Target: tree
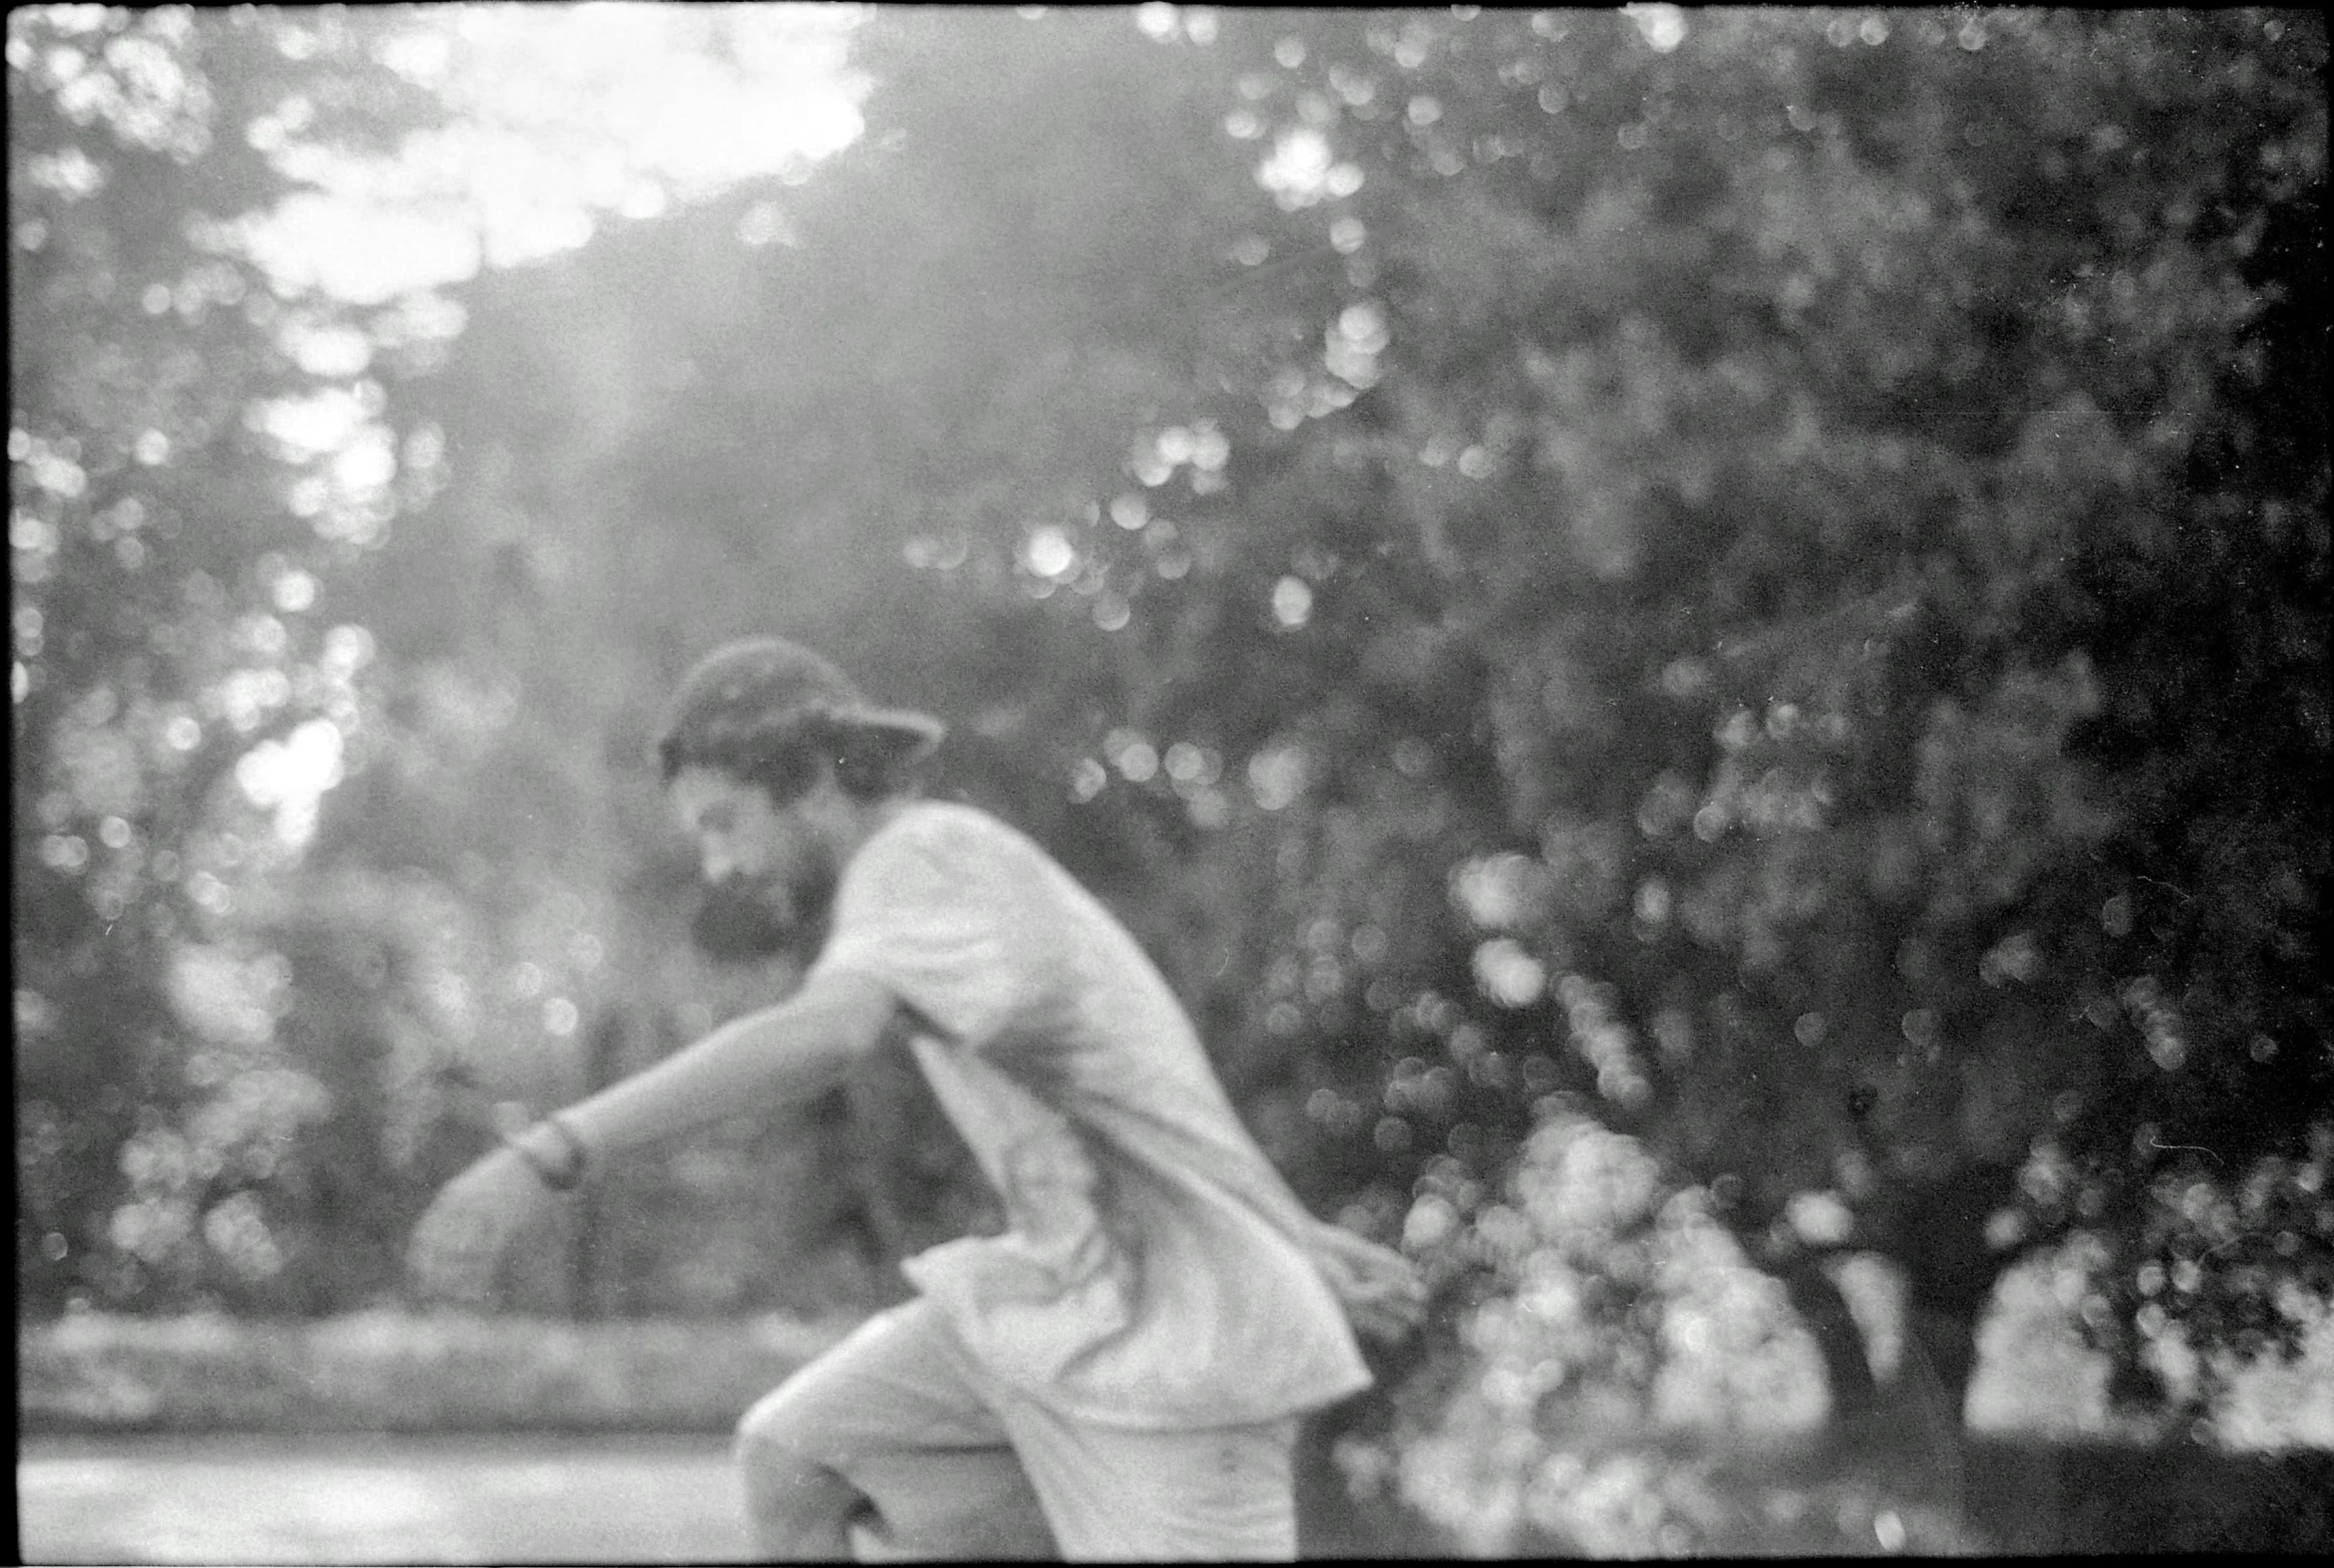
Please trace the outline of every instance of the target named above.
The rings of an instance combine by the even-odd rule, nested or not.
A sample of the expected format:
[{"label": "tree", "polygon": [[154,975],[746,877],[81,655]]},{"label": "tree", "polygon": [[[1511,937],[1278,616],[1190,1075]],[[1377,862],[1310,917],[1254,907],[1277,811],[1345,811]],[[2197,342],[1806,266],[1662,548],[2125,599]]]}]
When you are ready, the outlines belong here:
[{"label": "tree", "polygon": [[[1870,1389],[1864,1345],[1832,1274],[1844,1249],[1892,1258],[1952,1403],[1967,1379],[1973,1322],[2003,1268],[2078,1227],[2167,1249],[2152,1314],[2291,1334],[2279,1286],[2322,1278],[2309,1107],[2323,1100],[2323,994],[2298,980],[2323,867],[2301,782],[2321,759],[2305,671],[2323,609],[2322,443],[2295,441],[2232,476],[2216,452],[2263,440],[2307,364],[2246,367],[2254,344],[2307,342],[2261,311],[2300,286],[2322,157],[2306,19],[1672,15],[1179,16],[1147,42],[1116,18],[879,18],[863,39],[870,134],[820,177],[608,235],[568,262],[472,296],[473,337],[445,390],[400,392],[446,438],[479,588],[521,606],[471,680],[496,691],[520,667],[565,789],[634,752],[665,682],[719,636],[775,625],[834,650],[873,690],[956,718],[947,777],[1030,824],[1126,910],[1192,999],[1251,1119],[1316,1200],[1391,1231],[1428,1195],[1483,1214],[1539,1119],[1582,1102],[1644,1140],[1796,1294],[1847,1407]],[[2191,1122],[2209,1159],[2269,1176],[2223,1195],[2244,1250],[2149,1230]],[[2181,727],[2154,690],[2176,663],[2203,688],[2251,682],[2223,732]],[[2271,759],[2260,786],[2208,813],[2192,796],[2233,755]],[[587,884],[656,858],[645,803],[607,820],[622,849]],[[2172,574],[2168,517],[2227,553],[2213,572]],[[2183,637],[2207,604],[2236,628],[2224,657]],[[2181,888],[2198,925],[2164,924],[2142,875]],[[447,645],[424,594],[383,594],[424,612],[398,646]],[[2236,844],[2267,874],[2203,874]],[[2211,1225],[2216,1193],[2173,1193]]]},{"label": "tree", "polygon": [[[451,633],[474,654],[526,627],[527,559],[488,529],[478,596],[444,593],[469,553],[385,559],[393,529],[425,515],[445,476],[443,432],[383,425],[388,390],[442,360],[462,317],[448,297],[312,266],[281,240],[327,188],[361,187],[446,214],[446,165],[562,156],[591,173],[562,192],[583,207],[663,199],[771,155],[768,125],[745,125],[684,168],[623,138],[637,129],[677,70],[717,109],[716,93],[801,87],[818,62],[788,47],[828,22],[754,7],[682,17],[629,8],[559,21],[565,47],[530,58],[529,18],[415,11],[220,14],[44,8],[12,14],[10,58],[16,242],[40,257],[11,276],[20,349],[15,445],[36,489],[16,531],[20,583],[46,584],[18,613],[19,844],[43,847],[18,856],[20,894],[60,919],[19,925],[19,950],[45,978],[20,990],[20,1103],[27,1117],[19,1256],[40,1255],[39,1308],[90,1295],[118,1304],[320,1311],[369,1301],[395,1281],[405,1225],[439,1178],[486,1140],[494,1099],[567,1098],[658,1047],[671,1022],[625,1004],[626,970],[599,957],[638,950],[599,860],[541,874],[576,823],[639,802],[606,796],[596,735],[577,749],[563,714],[516,709],[492,658],[378,657],[384,635]],[[102,776],[142,736],[163,765],[126,784],[161,820],[97,815],[104,919],[153,922],[145,946],[71,947],[90,829],[73,832],[71,791],[34,784]],[[154,592],[123,595],[42,486],[86,487],[131,466],[116,454],[82,472],[93,419],[161,474],[92,526]],[[603,1308],[625,1297],[586,1237],[528,1258],[518,1295],[533,1306]],[[492,201],[459,213],[490,260],[507,248]],[[126,234],[165,282],[114,286]],[[455,1075],[481,1037],[510,1043],[468,1088]],[[153,486],[173,483],[200,502],[153,511]],[[578,37],[663,51],[653,61],[575,45]],[[152,676],[175,706],[121,695]],[[96,715],[85,722],[69,699],[99,681]],[[89,984],[69,997],[56,977],[77,966]],[[160,390],[164,419],[129,396]],[[497,744],[515,715],[521,744]]]},{"label": "tree", "polygon": [[[1406,1056],[1378,1108],[1332,1092],[1314,1101],[1323,1120],[1377,1145],[1390,1210],[1412,1180],[1487,1207],[1533,1093],[1569,1086],[1715,1195],[1752,1255],[1794,1284],[1847,1402],[1865,1381],[1861,1343],[1817,1258],[1848,1247],[1885,1254],[1907,1281],[1915,1332],[1958,1410],[1978,1311],[2013,1260],[2080,1227],[2114,1238],[2087,1320],[2134,1370],[2170,1323],[2242,1347],[2299,1333],[2294,1286],[2325,1292],[2325,990],[2305,975],[2326,854],[2309,784],[2325,761],[2312,666],[2324,629],[2323,421],[2288,414],[2320,349],[2273,312],[2307,290],[2323,160],[2322,34],[2302,17],[1701,16],[1647,8],[1632,16],[1226,18],[1222,43],[1248,67],[1226,129],[1272,146],[1257,248],[1294,256],[1250,318],[1263,338],[1283,311],[1315,324],[1218,416],[1233,452],[1228,507],[1290,529],[1209,585],[1226,611],[1272,596],[1283,630],[1257,654],[1211,641],[1207,688],[1272,692],[1285,730],[1308,735],[1323,818],[1400,786],[1403,701],[1436,718],[1415,772],[1449,777],[1434,842],[1467,915],[1418,905],[1385,948],[1447,955],[1369,996],[1367,971],[1288,993],[1315,1062]],[[1291,920],[1276,965],[1294,981],[1339,943]]]},{"label": "tree", "polygon": [[[362,548],[362,521],[276,434],[301,397],[334,384],[330,312],[276,291],[239,250],[237,225],[294,187],[269,146],[376,146],[425,115],[417,94],[373,57],[396,17],[244,13],[207,21],[182,11],[28,6],[9,14],[12,594],[19,1277],[26,1307],[51,1311],[69,1298],[142,1303],[235,1277],[225,1258],[257,1256],[250,1209],[264,1162],[309,1101],[303,1078],[263,1038],[272,962],[237,947],[232,901],[271,853],[271,824],[240,798],[238,772],[263,779],[288,742],[309,746],[353,731],[361,633],[317,624],[333,573]],[[253,1093],[209,1123],[227,1142],[189,1144],[178,1124],[231,1078]],[[185,1038],[208,1023],[219,1031],[194,1050]]]},{"label": "tree", "polygon": [[[1030,52],[1017,19],[997,16],[895,29],[897,121],[803,185],[782,176],[660,221],[617,225],[583,251],[460,290],[467,330],[443,366],[396,383],[391,400],[403,441],[442,454],[448,483],[405,515],[356,594],[382,650],[387,758],[328,802],[314,863],[379,873],[409,865],[514,939],[474,971],[483,994],[522,964],[579,1009],[583,1028],[557,1040],[516,1011],[454,1040],[509,1095],[539,1103],[583,1091],[573,1060],[596,1018],[629,1017],[628,1067],[787,984],[784,963],[751,980],[674,956],[692,922],[688,872],[644,755],[656,707],[689,661],[725,636],[777,626],[832,651],[875,693],[898,692],[960,719],[946,767],[953,786],[1021,802],[1040,829],[1068,818],[1064,777],[1097,714],[1115,712],[1121,658],[1091,615],[1068,627],[1038,614],[1026,552],[1034,527],[1084,528],[1097,486],[1120,467],[1127,425],[1181,382],[1173,358],[1143,343],[1131,317],[1178,331],[1141,292],[1163,231],[1177,225],[1175,157],[1199,132],[1146,135],[1186,110],[1146,91],[1123,17],[1074,20]],[[636,1249],[609,1290],[640,1304],[710,1234],[763,1260],[732,1283],[751,1300],[781,1289],[787,1254],[841,1217],[822,1210],[834,1187],[800,1180],[775,1202],[742,1186],[785,1134],[716,1137],[626,1178],[617,1229],[661,1237],[661,1259]],[[860,1114],[908,1126],[895,1168],[863,1180],[859,1205],[888,1254],[925,1240],[972,1201],[950,1160],[915,1166],[953,1141],[908,1073],[878,1071],[892,1089],[859,1088]],[[792,1209],[803,1221],[792,1243],[738,1247],[741,1226]],[[1146,179],[1101,178],[1110,165],[1060,151],[1099,140],[1150,169]],[[1080,865],[1125,878],[1130,849],[1091,827]],[[809,1139],[812,1169],[871,1143],[832,1125]],[[728,1172],[725,1198],[670,1174],[708,1156]],[[676,1216],[711,1196],[721,1222],[684,1238]],[[580,924],[598,961],[586,974],[563,949]],[[960,597],[949,584],[976,577],[994,591]],[[1096,583],[1062,590],[1085,611]],[[966,91],[1003,74],[1015,92]],[[990,68],[965,75],[968,48]]]}]

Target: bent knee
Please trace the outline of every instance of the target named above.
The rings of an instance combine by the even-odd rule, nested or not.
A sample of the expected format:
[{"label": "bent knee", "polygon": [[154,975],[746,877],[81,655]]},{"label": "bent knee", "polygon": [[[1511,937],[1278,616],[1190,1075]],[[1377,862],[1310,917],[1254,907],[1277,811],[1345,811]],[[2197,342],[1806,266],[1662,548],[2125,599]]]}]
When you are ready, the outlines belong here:
[{"label": "bent knee", "polygon": [[784,1449],[813,1459],[832,1462],[834,1456],[830,1450],[842,1423],[837,1418],[846,1407],[838,1400],[834,1380],[818,1376],[816,1364],[798,1371],[755,1402],[738,1420],[735,1431],[737,1445]]},{"label": "bent knee", "polygon": [[825,1456],[811,1449],[797,1432],[781,1421],[751,1419],[741,1421],[733,1443],[733,1455],[751,1514],[764,1528],[789,1523],[825,1529],[857,1503],[858,1493]]},{"label": "bent knee", "polygon": [[791,1427],[797,1424],[791,1417],[784,1386],[756,1401],[737,1421],[734,1431],[736,1445],[742,1449],[748,1445],[786,1441]]},{"label": "bent knee", "polygon": [[775,1395],[759,1402],[737,1422],[732,1445],[733,1457],[750,1477],[791,1477],[831,1471],[830,1457],[819,1451],[814,1430],[785,1403]]},{"label": "bent knee", "polygon": [[848,1524],[862,1509],[862,1498],[839,1474],[766,1430],[741,1425],[734,1445],[747,1519],[758,1552],[773,1560],[836,1560],[850,1555]]}]

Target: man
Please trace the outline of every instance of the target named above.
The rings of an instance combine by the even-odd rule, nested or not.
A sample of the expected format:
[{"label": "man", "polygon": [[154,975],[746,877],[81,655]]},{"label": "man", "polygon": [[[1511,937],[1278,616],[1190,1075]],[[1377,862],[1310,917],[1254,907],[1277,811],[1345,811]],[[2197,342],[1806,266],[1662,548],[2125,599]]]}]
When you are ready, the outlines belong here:
[{"label": "man", "polygon": [[1244,1129],[1167,984],[1123,927],[1036,844],[984,811],[914,798],[907,780],[941,733],[927,716],[872,708],[824,657],[776,638],[721,648],[682,681],[655,749],[671,803],[712,884],[749,888],[783,925],[830,932],[795,996],[731,1022],[671,1058],[539,1122],[451,1182],[417,1229],[414,1263],[425,1284],[453,1295],[481,1295],[502,1242],[540,1202],[626,1149],[828,1089],[903,1020],[918,1066],[1004,1203],[1004,1232],[949,1241],[904,1262],[917,1298],[877,1316],[754,1407],[741,1423],[738,1451],[757,1544],[787,1558],[1049,1555],[1077,1558],[1292,1558],[1295,1550],[1292,1455],[1297,1417],[1368,1386],[1353,1330],[1395,1338],[1420,1321],[1424,1291],[1403,1258],[1308,1215]]}]

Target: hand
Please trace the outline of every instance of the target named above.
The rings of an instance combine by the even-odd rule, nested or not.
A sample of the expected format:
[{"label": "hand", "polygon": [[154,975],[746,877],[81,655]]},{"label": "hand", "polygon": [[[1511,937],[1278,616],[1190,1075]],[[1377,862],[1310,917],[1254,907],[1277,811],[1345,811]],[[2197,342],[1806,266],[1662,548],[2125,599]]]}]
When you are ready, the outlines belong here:
[{"label": "hand", "polygon": [[489,1297],[499,1262],[511,1237],[549,1206],[553,1196],[525,1161],[505,1147],[484,1156],[443,1188],[417,1224],[407,1258],[413,1278],[426,1296],[477,1305]]},{"label": "hand", "polygon": [[1345,1308],[1357,1332],[1369,1338],[1390,1342],[1400,1340],[1418,1329],[1425,1321],[1427,1292],[1418,1268],[1399,1254],[1331,1223],[1316,1225],[1311,1251],[1314,1261]]}]

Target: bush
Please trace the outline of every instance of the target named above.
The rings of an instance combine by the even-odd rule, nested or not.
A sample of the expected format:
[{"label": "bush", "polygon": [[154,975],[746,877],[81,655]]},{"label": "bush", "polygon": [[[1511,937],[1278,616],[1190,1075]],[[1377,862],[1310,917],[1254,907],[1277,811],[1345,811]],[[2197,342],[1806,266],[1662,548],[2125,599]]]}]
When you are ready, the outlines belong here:
[{"label": "bush", "polygon": [[637,1430],[727,1430],[755,1399],[849,1330],[850,1319],[798,1320],[776,1316],[737,1321],[640,1321],[600,1324],[381,1310],[310,1322],[251,1322],[210,1315],[150,1319],[84,1312],[19,1330],[19,1425],[24,1432]]}]

